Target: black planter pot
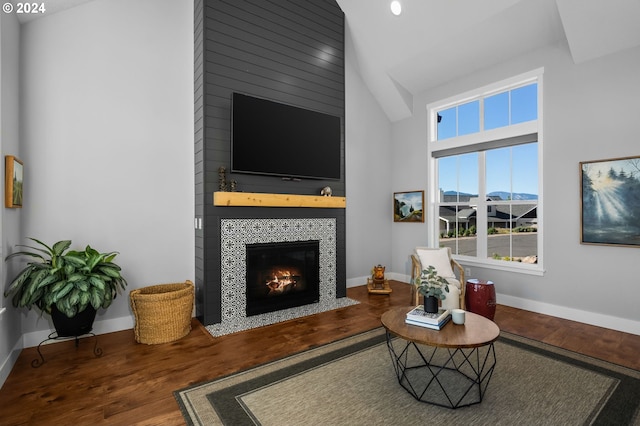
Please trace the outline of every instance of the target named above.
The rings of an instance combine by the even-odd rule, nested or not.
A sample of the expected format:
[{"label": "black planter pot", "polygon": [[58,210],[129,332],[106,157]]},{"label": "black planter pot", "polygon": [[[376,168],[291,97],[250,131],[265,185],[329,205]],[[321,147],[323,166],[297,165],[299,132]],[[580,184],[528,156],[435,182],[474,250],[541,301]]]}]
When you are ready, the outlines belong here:
[{"label": "black planter pot", "polygon": [[428,296],[430,297],[424,297],[424,308],[425,312],[430,313],[437,313],[438,311],[438,300],[437,298],[433,296]]},{"label": "black planter pot", "polygon": [[96,316],[96,310],[90,305],[83,311],[71,318],[60,312],[54,305],[52,308],[51,316],[58,337],[75,337],[90,333]]}]

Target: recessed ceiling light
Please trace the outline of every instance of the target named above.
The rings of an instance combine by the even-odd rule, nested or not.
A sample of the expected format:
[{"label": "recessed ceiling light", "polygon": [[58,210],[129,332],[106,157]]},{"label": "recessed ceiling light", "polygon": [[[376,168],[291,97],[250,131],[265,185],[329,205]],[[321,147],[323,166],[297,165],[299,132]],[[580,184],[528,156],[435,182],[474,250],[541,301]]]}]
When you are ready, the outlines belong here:
[{"label": "recessed ceiling light", "polygon": [[401,14],[402,10],[402,6],[400,2],[401,1],[395,0],[391,2],[390,7],[392,13],[397,16]]}]

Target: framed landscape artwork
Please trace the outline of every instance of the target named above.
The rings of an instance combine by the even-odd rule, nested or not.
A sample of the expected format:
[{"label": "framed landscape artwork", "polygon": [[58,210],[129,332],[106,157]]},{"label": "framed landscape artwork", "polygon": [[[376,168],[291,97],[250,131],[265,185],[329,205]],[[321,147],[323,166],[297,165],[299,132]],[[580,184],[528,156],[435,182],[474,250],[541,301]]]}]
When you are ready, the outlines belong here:
[{"label": "framed landscape artwork", "polygon": [[581,189],[581,243],[636,247],[640,247],[640,156],[604,160],[580,162]]},{"label": "framed landscape artwork", "polygon": [[394,192],[394,206],[393,204],[394,214],[394,222],[424,222],[423,206],[424,204],[424,191],[413,191],[409,192]]},{"label": "framed landscape artwork", "polygon": [[23,195],[23,163],[16,157],[9,155],[5,156],[5,206],[9,208],[18,208],[22,207]]}]

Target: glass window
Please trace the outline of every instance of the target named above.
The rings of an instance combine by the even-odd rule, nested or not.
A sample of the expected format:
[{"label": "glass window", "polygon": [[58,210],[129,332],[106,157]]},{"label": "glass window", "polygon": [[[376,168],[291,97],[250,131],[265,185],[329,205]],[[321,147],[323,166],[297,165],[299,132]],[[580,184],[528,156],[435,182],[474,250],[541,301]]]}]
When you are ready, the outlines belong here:
[{"label": "glass window", "polygon": [[[528,75],[529,83],[513,81],[512,87],[497,93],[486,88],[478,89],[477,100],[438,110],[437,106],[431,107],[442,117],[437,125],[436,141],[430,141],[429,152],[437,169],[437,181],[430,187],[439,193],[436,206],[437,214],[431,225],[439,246],[449,246],[461,262],[467,260],[493,266],[519,263],[514,268],[542,271],[540,254],[542,229],[539,213],[542,206],[542,198],[539,193],[539,154],[542,144],[537,131],[540,120],[538,116],[539,90],[542,74],[536,74],[534,80]],[[494,141],[484,131],[505,128]],[[432,143],[445,137],[451,139],[443,149]],[[511,127],[513,124],[532,122],[524,127]],[[459,97],[469,99],[473,94],[467,93]],[[493,93],[483,98],[481,93]],[[481,127],[478,119],[481,115],[483,122]]]},{"label": "glass window", "polygon": [[452,253],[476,256],[477,251],[476,242],[476,223],[477,217],[474,207],[470,204],[474,194],[478,194],[479,182],[479,158],[478,153],[464,154],[440,158],[438,162],[440,197],[438,225],[440,242],[440,246],[448,246],[452,248]]},{"label": "glass window", "polygon": [[520,261],[524,259],[531,260],[537,258],[537,204],[538,198],[537,183],[538,179],[537,156],[537,143],[518,145],[486,151],[486,199],[488,203],[487,220],[488,237],[486,242],[487,252],[491,257],[497,260],[505,260]]},{"label": "glass window", "polygon": [[457,118],[457,109],[454,107],[439,112],[437,121],[438,121],[437,125],[438,139],[441,140],[451,138],[457,136],[457,124],[456,126]]},{"label": "glass window", "polygon": [[479,129],[480,120],[479,117],[479,101],[474,101],[458,106],[458,136],[474,133],[478,133]]},{"label": "glass window", "polygon": [[509,92],[504,92],[485,99],[484,108],[484,129],[488,130],[506,126],[509,124]]},{"label": "glass window", "polygon": [[511,91],[511,124],[515,124],[537,119],[537,84],[532,84]]},{"label": "glass window", "polygon": [[449,108],[438,112],[438,119],[437,130],[438,140],[442,140],[450,138],[479,132],[480,126],[480,102],[476,100],[459,105],[455,107]]}]

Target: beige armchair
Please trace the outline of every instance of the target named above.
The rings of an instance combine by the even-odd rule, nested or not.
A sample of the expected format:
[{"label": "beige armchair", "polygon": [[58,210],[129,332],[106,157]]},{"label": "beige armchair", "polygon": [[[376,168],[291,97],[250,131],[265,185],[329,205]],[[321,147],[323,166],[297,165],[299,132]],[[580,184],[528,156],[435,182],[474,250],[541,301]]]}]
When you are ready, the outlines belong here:
[{"label": "beige armchair", "polygon": [[449,292],[446,297],[442,302],[442,306],[452,309],[457,308],[465,309],[465,283],[464,270],[460,264],[451,257],[451,250],[449,247],[439,248],[417,247],[411,257],[412,263],[411,286],[412,284],[411,299],[411,304],[416,305],[420,304],[420,295],[413,284],[416,277],[420,276],[422,270],[427,269],[429,265],[434,266],[440,276],[444,277],[449,283]]}]

